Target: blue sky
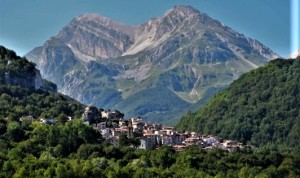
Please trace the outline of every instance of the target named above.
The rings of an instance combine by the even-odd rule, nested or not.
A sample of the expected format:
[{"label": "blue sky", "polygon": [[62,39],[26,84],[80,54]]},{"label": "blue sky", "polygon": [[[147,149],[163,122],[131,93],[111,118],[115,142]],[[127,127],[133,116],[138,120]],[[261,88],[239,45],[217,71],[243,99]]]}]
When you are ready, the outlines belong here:
[{"label": "blue sky", "polygon": [[[56,35],[60,29],[69,23],[75,17],[87,13],[98,13],[120,22],[134,25],[146,22],[151,18],[160,16],[167,10],[176,5],[190,5],[197,9],[222,22],[222,23],[247,36],[258,40],[282,56],[286,56],[299,47],[299,28],[295,28],[300,24],[291,26],[293,20],[295,25],[299,20],[298,16],[295,12],[299,10],[299,0],[183,0],[86,0],[0,0],[0,44],[14,50],[20,55],[24,55],[32,49],[43,44],[49,38]],[[291,8],[292,1],[297,4],[297,8]],[[292,42],[291,37],[294,39]]]}]

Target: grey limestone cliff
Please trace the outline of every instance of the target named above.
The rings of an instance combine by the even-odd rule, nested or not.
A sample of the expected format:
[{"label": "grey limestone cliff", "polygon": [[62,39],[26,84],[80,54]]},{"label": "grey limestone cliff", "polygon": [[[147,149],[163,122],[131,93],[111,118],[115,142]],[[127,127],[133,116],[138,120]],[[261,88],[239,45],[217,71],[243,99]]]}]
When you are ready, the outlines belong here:
[{"label": "grey limestone cliff", "polygon": [[34,76],[24,76],[26,75],[20,76],[9,73],[8,72],[3,75],[5,75],[4,79],[4,83],[3,84],[5,85],[20,86],[24,88],[35,89],[40,89],[42,85],[42,79],[39,71],[37,69]]}]

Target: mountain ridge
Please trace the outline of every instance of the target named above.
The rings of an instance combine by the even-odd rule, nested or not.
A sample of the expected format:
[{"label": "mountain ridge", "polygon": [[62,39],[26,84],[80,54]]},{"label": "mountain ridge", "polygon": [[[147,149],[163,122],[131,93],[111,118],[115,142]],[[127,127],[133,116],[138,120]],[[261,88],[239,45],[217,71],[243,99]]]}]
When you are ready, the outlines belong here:
[{"label": "mountain ridge", "polygon": [[[124,25],[106,18],[95,15],[85,15],[75,18],[54,37],[47,41],[44,46],[34,49],[25,56],[36,63],[43,76],[57,84],[60,91],[88,104],[92,104],[101,107],[120,107],[127,103],[132,103],[127,108],[143,108],[141,112],[133,111],[124,111],[127,116],[141,115],[142,117],[156,113],[155,119],[161,117],[159,123],[174,116],[168,116],[168,111],[177,110],[175,120],[179,117],[182,112],[201,100],[205,94],[217,88],[224,88],[243,73],[260,66],[278,56],[268,48],[257,41],[248,38],[193,8],[189,6],[178,6],[166,12],[163,16],[152,19],[146,23],[134,26]],[[152,97],[150,93],[154,94],[158,99],[157,104],[169,98],[162,98],[157,94],[150,91],[168,91],[174,97],[188,104],[167,102],[163,108],[169,108],[163,111],[152,108],[147,108],[147,103],[141,103],[135,107],[135,102],[129,102],[133,95],[144,92],[145,101]],[[149,114],[140,114],[146,111]]]}]

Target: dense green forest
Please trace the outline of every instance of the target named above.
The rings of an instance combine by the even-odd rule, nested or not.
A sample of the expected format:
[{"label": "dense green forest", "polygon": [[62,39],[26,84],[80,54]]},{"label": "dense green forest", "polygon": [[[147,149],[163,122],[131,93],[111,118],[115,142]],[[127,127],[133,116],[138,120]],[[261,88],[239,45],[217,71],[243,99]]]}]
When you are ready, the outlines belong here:
[{"label": "dense green forest", "polygon": [[194,113],[190,113],[183,117],[176,127],[180,129],[194,130],[202,134],[211,134],[244,142],[262,148],[273,150],[277,150],[295,155],[300,156],[300,64],[300,56],[299,58],[286,60],[278,59],[270,62],[263,67],[251,71],[243,75],[237,80],[230,85],[230,87],[219,93],[204,107]]},{"label": "dense green forest", "polygon": [[73,118],[80,118],[84,110],[84,105],[80,104],[79,102],[61,94],[55,92],[40,90],[35,90],[23,88],[16,86],[12,86],[0,85],[0,119],[8,118],[8,120],[17,121],[20,117],[32,115],[36,119],[41,117],[44,118],[55,118],[62,114],[66,116],[70,116]]},{"label": "dense green forest", "polygon": [[70,122],[59,124],[49,125],[36,122],[23,122],[21,123],[13,121],[5,123],[6,128],[2,127],[0,135],[0,177],[58,177],[65,178],[70,177],[74,178],[78,177],[124,177],[128,178],[133,177],[208,177],[229,178],[276,177],[281,178],[286,177],[295,178],[300,177],[300,160],[293,157],[266,150],[255,151],[247,150],[229,153],[216,149],[207,152],[197,147],[191,147],[181,152],[177,153],[170,147],[163,146],[156,150],[140,150],[126,145],[117,147],[111,145],[100,139],[100,134],[87,125],[83,124],[82,120],[75,120]]}]

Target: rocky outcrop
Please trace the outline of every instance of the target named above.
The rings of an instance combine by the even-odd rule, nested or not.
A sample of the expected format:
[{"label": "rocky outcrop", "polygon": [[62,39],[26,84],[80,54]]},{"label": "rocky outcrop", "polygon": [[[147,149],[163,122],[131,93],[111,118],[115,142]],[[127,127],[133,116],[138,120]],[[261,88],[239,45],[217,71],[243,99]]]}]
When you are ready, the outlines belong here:
[{"label": "rocky outcrop", "polygon": [[82,119],[83,121],[88,123],[90,124],[95,123],[100,121],[101,117],[101,111],[99,111],[96,107],[92,106],[89,106],[85,108],[85,112],[82,115]]},{"label": "rocky outcrop", "polygon": [[19,86],[25,88],[39,90],[37,89],[42,89],[47,90],[51,88],[52,91],[56,91],[56,85],[52,83],[42,79],[40,72],[40,71],[35,68],[35,64],[31,63],[25,58],[24,58],[17,56],[15,52],[6,48],[2,46],[0,46],[0,84],[2,85],[6,85]]},{"label": "rocky outcrop", "polygon": [[5,72],[4,77],[4,83],[3,84],[5,85],[20,86],[24,88],[34,89],[36,90],[40,89],[43,85],[43,80],[41,76],[40,71],[36,69],[34,72],[35,73],[33,76],[25,73],[22,76],[9,73],[10,72]]},{"label": "rocky outcrop", "polygon": [[36,72],[35,71],[36,74],[34,79],[35,87],[36,90],[41,88],[43,85],[43,79],[42,78],[39,70],[35,70]]}]

